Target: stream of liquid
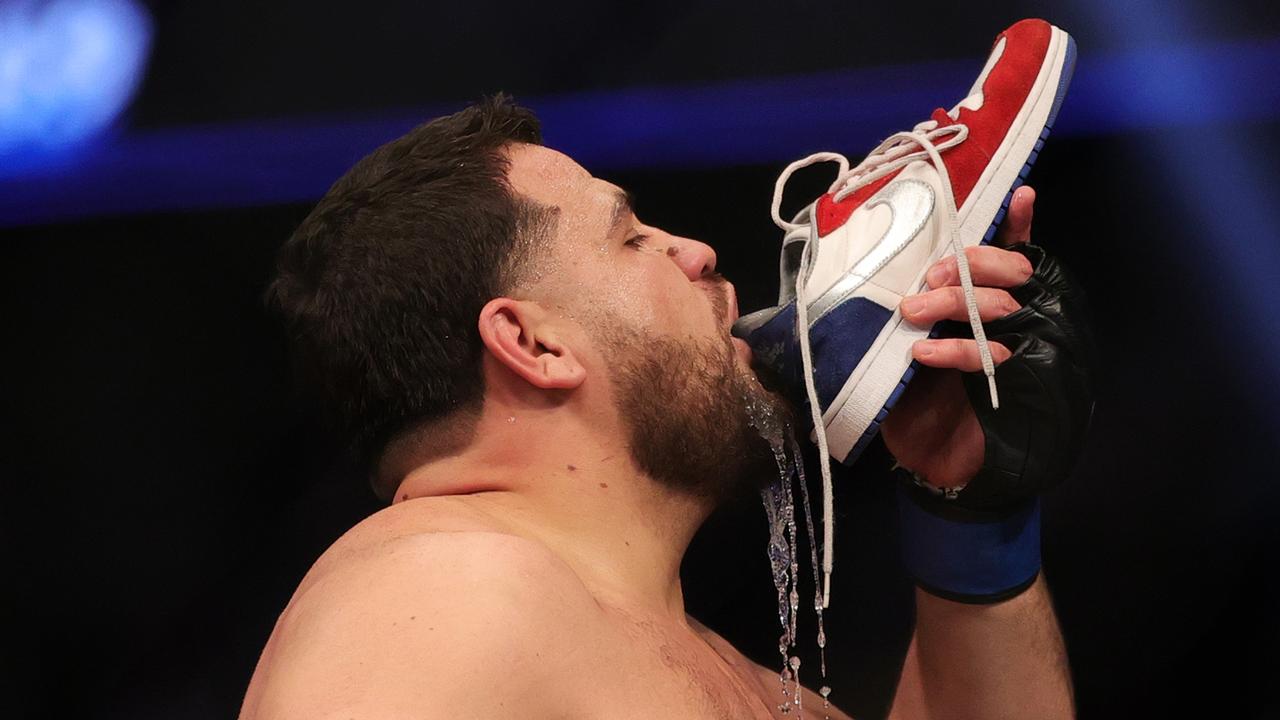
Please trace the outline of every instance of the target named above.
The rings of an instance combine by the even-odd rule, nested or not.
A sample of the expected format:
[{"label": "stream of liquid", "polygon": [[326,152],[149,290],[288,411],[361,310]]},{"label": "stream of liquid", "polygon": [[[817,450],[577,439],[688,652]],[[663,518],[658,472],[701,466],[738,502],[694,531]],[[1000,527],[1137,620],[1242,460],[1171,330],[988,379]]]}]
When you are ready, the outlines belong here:
[{"label": "stream of liquid", "polygon": [[782,714],[789,714],[794,708],[798,716],[803,712],[803,695],[799,677],[800,659],[795,653],[800,599],[798,591],[797,524],[794,485],[799,485],[808,538],[814,582],[814,605],[817,621],[817,642],[820,656],[821,686],[819,692],[823,699],[824,713],[830,708],[825,655],[826,640],[823,618],[820,571],[809,492],[805,479],[800,447],[791,428],[753,403],[748,403],[753,426],[770,445],[778,468],[778,478],[761,491],[769,532],[767,550],[772,577],[778,600],[778,616],[781,628],[778,647],[782,662],[779,678],[783,702],[777,707]]},{"label": "stream of liquid", "polygon": [[811,508],[810,495],[804,472],[804,466],[798,442],[792,432],[789,436],[789,444],[792,455],[802,498],[802,504],[808,536],[811,565],[814,583],[814,607],[817,625],[817,634],[816,641],[819,649],[821,684],[819,692],[823,699],[824,712],[830,708],[829,697],[831,689],[827,684],[827,669],[825,656],[826,638],[823,616],[824,609],[823,604],[821,574],[815,537],[815,527]]},{"label": "stream of liquid", "polygon": [[[788,684],[793,678],[798,688],[798,673],[793,673],[790,662],[791,652],[795,644],[794,613],[790,600],[796,576],[791,571],[791,558],[794,554],[793,543],[789,542],[787,530],[789,524],[794,525],[794,507],[791,501],[790,473],[786,471],[787,463],[783,449],[779,445],[775,450],[775,456],[780,468],[779,478],[761,491],[769,528],[769,536],[767,550],[773,582],[777,593],[777,611],[781,629],[778,645],[781,660],[780,681],[783,701],[778,710],[784,713],[790,712],[791,704],[788,699],[791,694]],[[788,524],[788,515],[793,518]]]}]

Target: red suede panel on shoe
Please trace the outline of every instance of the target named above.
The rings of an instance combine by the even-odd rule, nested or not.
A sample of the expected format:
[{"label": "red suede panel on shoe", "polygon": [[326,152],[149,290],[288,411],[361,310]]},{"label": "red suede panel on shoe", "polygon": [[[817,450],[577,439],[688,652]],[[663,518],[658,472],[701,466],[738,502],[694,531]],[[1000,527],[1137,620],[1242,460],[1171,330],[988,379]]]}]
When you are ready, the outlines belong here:
[{"label": "red suede panel on shoe", "polygon": [[969,137],[959,145],[946,151],[942,155],[947,167],[957,207],[962,206],[1008,133],[1010,125],[1025,104],[1044,63],[1053,27],[1043,20],[1022,20],[1001,34],[1007,39],[1003,54],[983,84],[983,106],[976,111],[961,107],[957,122],[968,125]]},{"label": "red suede panel on shoe", "polygon": [[[957,208],[963,205],[1008,133],[1010,125],[1025,103],[1045,60],[1053,27],[1043,20],[1029,19],[1014,24],[995,39],[1007,38],[1003,54],[983,84],[983,105],[978,111],[960,108],[958,120],[954,121],[940,107],[930,116],[942,127],[962,122],[969,127],[969,135],[965,141],[942,153],[952,187]],[[823,195],[817,202],[817,226],[819,237],[825,236],[845,223],[855,210],[899,173],[896,172],[856,191],[839,203],[832,202],[832,194]]]}]

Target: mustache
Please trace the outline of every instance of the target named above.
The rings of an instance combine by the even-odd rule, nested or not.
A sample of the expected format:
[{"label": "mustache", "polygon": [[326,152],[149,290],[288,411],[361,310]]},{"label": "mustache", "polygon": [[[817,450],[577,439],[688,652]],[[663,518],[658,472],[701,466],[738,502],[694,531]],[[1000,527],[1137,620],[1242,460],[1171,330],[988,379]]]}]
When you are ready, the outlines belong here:
[{"label": "mustache", "polygon": [[720,272],[713,272],[702,279],[710,285],[710,296],[714,317],[718,325],[728,323],[729,301],[729,283]]}]

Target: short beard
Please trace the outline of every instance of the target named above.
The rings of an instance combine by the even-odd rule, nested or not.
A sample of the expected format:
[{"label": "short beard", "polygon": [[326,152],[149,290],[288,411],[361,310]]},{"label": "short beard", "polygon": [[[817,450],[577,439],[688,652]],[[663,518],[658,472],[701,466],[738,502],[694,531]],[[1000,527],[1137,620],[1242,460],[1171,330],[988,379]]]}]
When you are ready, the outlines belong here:
[{"label": "short beard", "polygon": [[776,428],[791,424],[791,408],[779,395],[764,388],[753,374],[737,362],[735,349],[727,333],[712,347],[632,331],[624,332],[615,326],[606,332],[609,358],[614,371],[617,410],[629,432],[631,457],[640,470],[663,486],[717,504],[741,493],[761,489],[778,476],[775,446],[765,435],[777,437]]}]

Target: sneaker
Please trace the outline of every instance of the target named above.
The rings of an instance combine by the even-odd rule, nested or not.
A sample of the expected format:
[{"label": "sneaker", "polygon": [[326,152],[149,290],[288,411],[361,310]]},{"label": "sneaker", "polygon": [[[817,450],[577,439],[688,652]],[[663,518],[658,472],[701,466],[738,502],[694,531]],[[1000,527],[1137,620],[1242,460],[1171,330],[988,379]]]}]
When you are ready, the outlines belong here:
[{"label": "sneaker", "polygon": [[[869,443],[914,374],[911,346],[935,331],[905,322],[897,308],[903,297],[926,290],[925,271],[946,253],[955,254],[973,333],[979,347],[993,406],[999,407],[994,368],[978,314],[964,248],[990,242],[1015,190],[1026,176],[1050,130],[1068,86],[1075,60],[1075,43],[1066,32],[1040,19],[1019,21],[997,37],[992,52],[967,97],[950,110],[936,109],[929,120],[889,137],[856,166],[837,153],[817,153],[789,165],[778,178],[772,205],[773,219],[784,232],[780,263],[781,286],[778,305],[739,318],[733,331],[808,404],[819,450],[846,464],[852,463]],[[827,193],[786,222],[779,216],[782,193],[791,174],[802,167],[825,161],[838,163],[839,174]],[[830,469],[824,461],[824,598],[829,598],[832,539]]]}]

